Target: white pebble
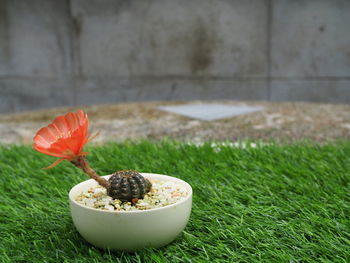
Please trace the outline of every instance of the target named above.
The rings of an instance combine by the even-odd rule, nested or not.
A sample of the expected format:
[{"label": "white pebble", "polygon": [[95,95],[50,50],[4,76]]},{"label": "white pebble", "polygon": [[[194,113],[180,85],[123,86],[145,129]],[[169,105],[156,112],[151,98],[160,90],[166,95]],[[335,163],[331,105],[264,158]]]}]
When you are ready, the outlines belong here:
[{"label": "white pebble", "polygon": [[100,186],[97,186],[81,193],[76,199],[76,201],[89,207],[103,210],[114,211],[124,211],[145,210],[160,207],[166,206],[177,202],[184,199],[188,193],[186,189],[180,185],[169,181],[151,180],[152,186],[150,192],[145,195],[143,199],[139,199],[137,203],[133,205],[129,202],[123,202],[117,199],[113,200],[111,197],[106,195],[106,189]]}]

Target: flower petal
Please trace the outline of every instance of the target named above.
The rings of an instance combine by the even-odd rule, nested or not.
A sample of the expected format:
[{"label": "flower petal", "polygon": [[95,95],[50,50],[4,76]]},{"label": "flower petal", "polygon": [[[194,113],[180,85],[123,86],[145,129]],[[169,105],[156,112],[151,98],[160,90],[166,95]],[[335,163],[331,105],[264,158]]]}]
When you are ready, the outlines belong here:
[{"label": "flower petal", "polygon": [[98,131],[93,135],[88,137],[88,142],[90,142],[96,138],[98,135],[99,137],[100,131]]},{"label": "flower petal", "polygon": [[34,144],[44,148],[49,148],[51,145],[51,143],[50,143],[43,137],[39,134],[37,133],[34,138],[33,141],[34,139]]},{"label": "flower petal", "polygon": [[37,151],[45,154],[51,156],[64,158],[69,159],[71,158],[71,155],[64,154],[63,152],[58,152],[54,151],[51,149],[43,148],[39,146],[35,145],[32,147]]},{"label": "flower petal", "polygon": [[45,170],[48,169],[52,168],[59,164],[61,162],[65,160],[65,158],[62,158],[58,159],[53,163],[49,166],[45,168],[41,168]]},{"label": "flower petal", "polygon": [[60,116],[56,118],[55,119],[52,124],[54,126],[61,132],[62,137],[66,138],[67,137],[69,136],[69,129],[68,125],[64,116]]},{"label": "flower petal", "polygon": [[77,116],[74,112],[70,112],[65,115],[65,118],[67,122],[70,132],[72,132],[78,129],[79,129],[79,122]]},{"label": "flower petal", "polygon": [[45,128],[40,129],[38,133],[37,134],[41,136],[43,138],[49,143],[53,143],[59,139],[59,138],[58,134],[53,133],[48,127],[43,127]]},{"label": "flower petal", "polygon": [[87,124],[88,120],[88,118],[86,114],[83,114],[85,113],[81,110],[79,110],[78,113],[79,125],[81,126],[85,126]]},{"label": "flower petal", "polygon": [[47,126],[40,129],[34,137],[34,141],[33,148],[40,152],[48,155],[70,160],[86,153],[82,152],[83,148],[88,141],[89,134],[88,131],[88,117],[82,110],[78,110],[78,113],[70,112],[63,116],[56,117],[52,123]]}]

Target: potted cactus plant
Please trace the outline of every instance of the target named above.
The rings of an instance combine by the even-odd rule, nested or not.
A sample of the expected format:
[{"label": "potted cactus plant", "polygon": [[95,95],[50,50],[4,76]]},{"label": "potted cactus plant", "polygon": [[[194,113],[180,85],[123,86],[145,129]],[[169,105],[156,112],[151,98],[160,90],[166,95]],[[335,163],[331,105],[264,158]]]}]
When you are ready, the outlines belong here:
[{"label": "potted cactus plant", "polygon": [[[148,173],[142,173],[132,170],[122,170],[106,176],[100,176],[89,164],[87,158],[88,153],[83,151],[85,145],[98,135],[91,136],[88,130],[89,123],[88,116],[80,109],[77,113],[70,112],[63,116],[59,116],[49,125],[40,129],[34,137],[33,149],[41,153],[60,158],[45,169],[53,168],[65,159],[88,175],[91,179],[74,186],[69,193],[70,207],[73,221],[79,233],[90,243],[101,248],[132,251],[146,247],[159,247],[170,243],[182,231],[188,222],[192,203],[192,190],[189,184],[177,178],[163,175]],[[165,189],[169,192],[169,184],[181,188],[180,197],[174,202],[161,204],[165,195],[159,195],[160,183],[166,185]],[[98,202],[105,201],[105,206],[85,205],[92,200]],[[145,207],[146,199],[158,205]],[[86,196],[87,192],[90,196]]]}]

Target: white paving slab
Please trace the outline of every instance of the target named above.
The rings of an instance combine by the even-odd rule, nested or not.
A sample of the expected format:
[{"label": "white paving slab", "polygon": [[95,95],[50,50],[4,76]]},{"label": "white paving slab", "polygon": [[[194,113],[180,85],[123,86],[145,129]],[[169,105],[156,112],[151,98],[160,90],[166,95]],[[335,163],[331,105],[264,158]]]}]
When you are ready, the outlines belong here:
[{"label": "white paving slab", "polygon": [[263,107],[257,106],[250,106],[240,105],[240,106],[220,104],[184,104],[186,105],[163,106],[158,107],[160,110],[168,112],[177,114],[188,117],[201,120],[210,121],[228,118],[240,115],[254,112],[259,111],[263,109]]}]

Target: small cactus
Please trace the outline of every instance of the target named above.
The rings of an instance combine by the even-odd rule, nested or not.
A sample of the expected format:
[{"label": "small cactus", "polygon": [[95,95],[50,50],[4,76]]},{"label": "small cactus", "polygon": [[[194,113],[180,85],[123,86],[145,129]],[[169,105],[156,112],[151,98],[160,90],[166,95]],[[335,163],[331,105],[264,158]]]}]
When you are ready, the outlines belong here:
[{"label": "small cactus", "polygon": [[107,189],[107,194],[114,199],[118,199],[124,201],[129,201],[133,202],[133,200],[143,198],[146,193],[148,193],[151,187],[151,182],[136,171],[128,170],[124,170],[113,173],[109,180],[108,179],[109,185]]}]

